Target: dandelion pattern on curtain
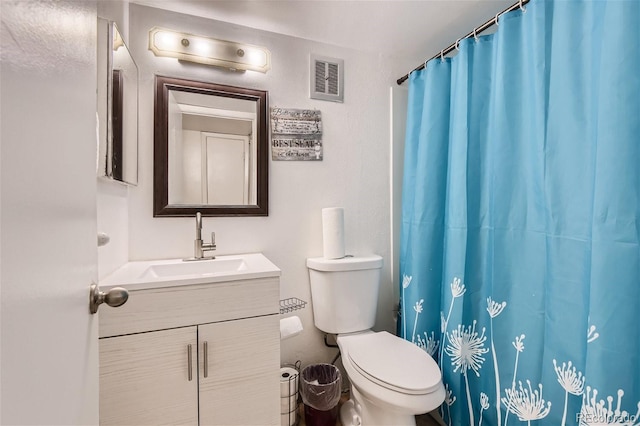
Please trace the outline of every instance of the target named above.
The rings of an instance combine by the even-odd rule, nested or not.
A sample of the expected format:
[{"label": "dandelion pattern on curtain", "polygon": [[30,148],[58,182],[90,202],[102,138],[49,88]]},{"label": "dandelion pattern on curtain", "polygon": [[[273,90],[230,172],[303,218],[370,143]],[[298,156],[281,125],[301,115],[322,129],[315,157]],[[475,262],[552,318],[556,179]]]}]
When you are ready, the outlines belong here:
[{"label": "dandelion pattern on curtain", "polygon": [[[439,363],[446,394],[439,412],[448,426],[515,426],[519,424],[550,426],[640,425],[640,157],[640,1],[531,0],[524,9],[501,16],[495,34],[460,41],[456,57],[429,61],[425,69],[410,74],[405,150],[400,257],[401,335],[424,350]],[[616,52],[613,46],[624,46],[624,52]]]},{"label": "dandelion pattern on curtain", "polygon": [[[464,378],[469,424],[475,426],[474,409],[467,374],[470,369],[478,378],[489,349],[484,346],[487,339],[484,326],[480,331],[476,329],[477,321],[466,327],[460,324],[448,332],[448,323],[450,312],[446,317],[441,311],[441,336],[439,341],[434,340],[432,331],[428,347],[419,340],[415,341],[417,321],[414,321],[413,342],[439,361],[443,372],[443,353],[448,356],[447,362],[453,367],[453,373],[459,372]],[[565,394],[561,425],[567,425],[567,411],[569,395],[582,396],[582,405],[574,417],[580,426],[596,426],[609,425],[636,426],[640,425],[640,401],[637,402],[637,412],[633,413],[621,409],[621,402],[625,392],[620,388],[617,392],[617,403],[613,405],[614,398],[610,396],[598,400],[598,390],[589,386],[585,387],[586,378],[570,361],[564,362],[559,366],[555,358],[552,360],[557,379]],[[516,388],[519,355],[523,352],[525,335],[515,336],[512,346],[515,350],[515,360],[511,387],[502,389],[496,379],[497,400],[505,410],[504,425],[508,424],[509,413],[515,415],[520,422],[526,422],[529,426],[532,421],[544,419],[550,413],[552,403],[543,399],[543,383],[532,386],[530,379],[525,379],[526,387],[520,379]],[[448,424],[452,424],[450,408],[458,399],[445,383],[445,398],[441,411]],[[488,297],[486,310],[492,320],[506,308],[507,302],[498,303]],[[452,295],[451,307],[455,299],[464,295],[465,287],[460,278],[455,277],[450,285]],[[482,426],[483,414],[490,406],[488,394],[480,391],[479,408],[480,418],[477,425]],[[587,331],[586,339],[587,343],[594,342],[595,326],[591,325]],[[491,334],[491,351],[497,377],[499,369]],[[422,312],[423,298],[413,307],[417,317]],[[446,346],[437,359],[435,348],[444,346],[446,340]],[[411,283],[413,277],[404,275],[403,282]],[[498,407],[498,419],[502,418]]]}]

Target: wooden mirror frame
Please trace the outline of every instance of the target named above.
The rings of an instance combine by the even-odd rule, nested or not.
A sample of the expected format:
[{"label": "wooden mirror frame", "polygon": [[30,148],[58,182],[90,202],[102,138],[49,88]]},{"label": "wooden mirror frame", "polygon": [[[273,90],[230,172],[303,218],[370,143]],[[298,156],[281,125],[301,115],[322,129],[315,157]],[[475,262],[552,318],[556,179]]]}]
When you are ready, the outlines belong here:
[{"label": "wooden mirror frame", "polygon": [[[154,217],[180,217],[195,216],[196,212],[201,212],[203,216],[268,216],[268,163],[269,157],[268,126],[268,92],[264,91],[182,79],[160,76],[156,76],[156,87],[154,101]],[[172,90],[215,96],[227,97],[256,102],[256,125],[257,130],[256,141],[257,154],[256,159],[257,172],[256,177],[256,205],[213,205],[169,204],[168,190],[169,186],[168,135],[168,108],[169,92]]]}]

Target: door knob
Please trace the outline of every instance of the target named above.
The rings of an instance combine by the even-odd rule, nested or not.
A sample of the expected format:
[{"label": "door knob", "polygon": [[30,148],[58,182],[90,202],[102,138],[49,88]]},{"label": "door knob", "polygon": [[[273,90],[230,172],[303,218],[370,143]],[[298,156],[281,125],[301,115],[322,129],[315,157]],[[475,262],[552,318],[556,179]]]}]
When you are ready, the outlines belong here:
[{"label": "door knob", "polygon": [[105,303],[112,307],[117,307],[123,305],[128,299],[129,295],[126,289],[119,287],[115,287],[111,289],[106,293],[99,290],[99,288],[96,284],[92,284],[90,288],[90,312],[93,314],[97,313],[100,304]]}]

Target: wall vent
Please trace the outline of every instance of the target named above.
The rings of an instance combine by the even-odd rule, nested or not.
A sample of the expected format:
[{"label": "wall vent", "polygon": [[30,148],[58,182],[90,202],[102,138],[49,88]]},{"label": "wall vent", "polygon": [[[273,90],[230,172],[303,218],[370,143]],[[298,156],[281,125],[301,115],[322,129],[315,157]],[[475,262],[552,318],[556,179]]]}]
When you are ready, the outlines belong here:
[{"label": "wall vent", "polygon": [[344,96],[344,61],[340,59],[318,56],[312,54],[310,57],[310,98],[338,102],[343,102]]}]

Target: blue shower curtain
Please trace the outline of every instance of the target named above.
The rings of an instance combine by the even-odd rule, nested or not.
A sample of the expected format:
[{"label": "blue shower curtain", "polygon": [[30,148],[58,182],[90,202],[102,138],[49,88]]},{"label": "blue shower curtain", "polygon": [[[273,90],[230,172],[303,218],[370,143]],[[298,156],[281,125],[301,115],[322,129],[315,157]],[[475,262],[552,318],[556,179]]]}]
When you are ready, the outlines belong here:
[{"label": "blue shower curtain", "polygon": [[432,355],[440,364],[447,393],[441,412],[447,425],[502,426],[524,424],[551,425],[640,425],[640,1],[532,1],[525,8],[501,16],[496,34],[461,40],[456,57],[429,61],[425,69],[410,75],[403,196],[400,273],[401,310],[400,333]]}]

